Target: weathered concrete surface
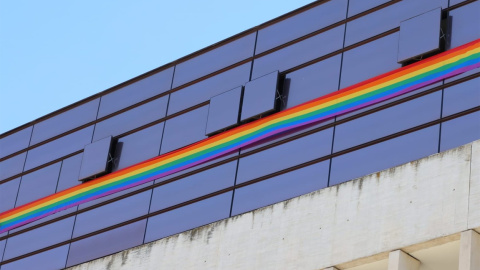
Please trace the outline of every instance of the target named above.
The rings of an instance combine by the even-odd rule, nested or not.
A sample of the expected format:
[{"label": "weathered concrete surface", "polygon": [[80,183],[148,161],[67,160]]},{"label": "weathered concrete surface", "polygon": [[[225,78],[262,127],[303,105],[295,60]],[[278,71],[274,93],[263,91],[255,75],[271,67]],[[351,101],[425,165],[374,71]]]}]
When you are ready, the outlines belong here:
[{"label": "weathered concrete surface", "polygon": [[336,266],[340,269],[350,268],[363,261],[388,258],[388,252],[406,247],[413,250],[420,246],[450,238],[458,238],[458,233],[480,226],[480,207],[476,207],[480,201],[480,140],[461,147],[354,180],[340,185],[328,188],[179,234],[71,268],[76,270],[85,269],[320,269]]}]

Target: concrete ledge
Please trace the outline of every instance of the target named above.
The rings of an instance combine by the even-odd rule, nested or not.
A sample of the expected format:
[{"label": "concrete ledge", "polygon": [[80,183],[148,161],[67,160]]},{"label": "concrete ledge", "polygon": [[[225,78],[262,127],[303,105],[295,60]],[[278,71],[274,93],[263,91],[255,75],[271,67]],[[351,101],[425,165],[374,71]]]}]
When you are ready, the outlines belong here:
[{"label": "concrete ledge", "polygon": [[336,266],[341,270],[374,260],[387,258],[390,251],[405,248],[412,251],[447,241],[458,240],[460,232],[480,227],[480,208],[474,207],[480,203],[480,140],[460,147],[332,187],[324,189],[234,217],[76,266],[69,269],[213,269],[320,269]]}]

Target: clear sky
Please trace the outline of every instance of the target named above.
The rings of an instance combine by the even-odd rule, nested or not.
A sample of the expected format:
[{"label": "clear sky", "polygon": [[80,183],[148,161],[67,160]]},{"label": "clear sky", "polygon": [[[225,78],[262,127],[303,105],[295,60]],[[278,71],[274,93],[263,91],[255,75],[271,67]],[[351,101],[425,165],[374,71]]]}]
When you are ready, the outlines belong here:
[{"label": "clear sky", "polygon": [[302,6],[313,1],[309,0],[246,0],[238,1],[210,0],[206,1],[190,0],[163,1],[143,0],[130,1],[118,0],[93,1],[89,0],[78,1],[52,0],[39,1],[31,0],[0,0],[0,134],[56,110],[207,46]]}]

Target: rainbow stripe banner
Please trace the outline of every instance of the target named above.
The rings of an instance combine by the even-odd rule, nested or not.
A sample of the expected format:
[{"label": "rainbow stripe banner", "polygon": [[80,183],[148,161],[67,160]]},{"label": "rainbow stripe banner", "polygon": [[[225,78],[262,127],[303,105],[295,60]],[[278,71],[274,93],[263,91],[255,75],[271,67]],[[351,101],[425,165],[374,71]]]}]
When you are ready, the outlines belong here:
[{"label": "rainbow stripe banner", "polygon": [[203,163],[283,132],[329,119],[409,92],[470,70],[480,67],[480,38],[462,46],[442,53],[413,64],[376,77],[333,93],[224,132],[196,143],[115,172],[13,209],[0,214],[0,233],[10,230],[77,205],[148,182]]}]

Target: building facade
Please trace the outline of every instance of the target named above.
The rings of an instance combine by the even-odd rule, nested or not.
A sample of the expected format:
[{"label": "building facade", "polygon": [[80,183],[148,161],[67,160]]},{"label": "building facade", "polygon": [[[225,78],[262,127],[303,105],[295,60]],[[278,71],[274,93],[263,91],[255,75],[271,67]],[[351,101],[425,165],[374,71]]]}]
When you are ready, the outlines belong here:
[{"label": "building facade", "polygon": [[[262,139],[185,169],[91,200],[0,233],[0,270],[19,269],[90,269],[175,268],[238,269],[253,268],[320,269],[331,267],[356,270],[371,269],[450,269],[453,260],[460,270],[473,269],[480,258],[480,241],[476,231],[480,226],[480,214],[475,208],[480,199],[480,148],[480,110],[480,67],[449,76],[406,93]],[[127,171],[131,167],[259,122],[315,99],[338,93],[386,73],[401,70],[474,42],[480,38],[480,2],[468,0],[413,0],[391,1],[331,0],[315,2],[26,124],[0,135],[0,213]],[[456,248],[462,252],[449,257]]]}]

